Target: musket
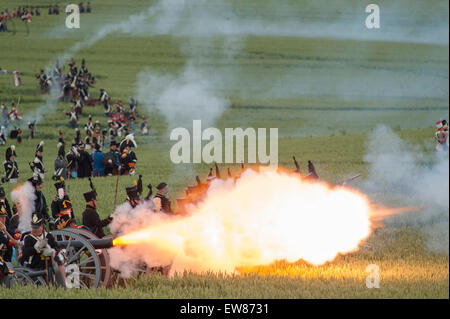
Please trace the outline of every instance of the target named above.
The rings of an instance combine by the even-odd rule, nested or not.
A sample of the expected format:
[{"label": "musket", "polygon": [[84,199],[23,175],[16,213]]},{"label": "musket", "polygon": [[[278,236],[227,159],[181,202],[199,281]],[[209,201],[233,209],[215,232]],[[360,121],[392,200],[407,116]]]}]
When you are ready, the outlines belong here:
[{"label": "musket", "polygon": [[220,179],[221,178],[220,171],[216,162],[215,165],[216,177]]},{"label": "musket", "polygon": [[137,190],[139,194],[140,195],[141,195],[143,191],[142,180],[142,175],[139,175],[139,178],[137,184]]},{"label": "musket", "polygon": [[296,160],[295,156],[293,156],[293,160],[296,168],[296,173],[297,171],[300,175],[301,173],[300,168],[298,162]]},{"label": "musket", "polygon": [[152,185],[150,184],[148,184],[147,187],[149,190],[149,192],[146,198],[146,200],[149,200],[151,198],[152,194]]},{"label": "musket", "polygon": [[313,163],[309,160],[308,161],[308,169],[309,173],[308,175],[310,178],[317,179],[319,178],[317,174]]},{"label": "musket", "polygon": [[350,182],[360,177],[361,175],[362,177],[362,174],[358,174],[354,176],[353,176],[341,183],[341,185],[345,185]]},{"label": "musket", "polygon": [[87,178],[89,179],[90,187],[93,192],[94,190],[94,192],[97,197],[97,193],[95,188],[92,182],[91,177]]}]

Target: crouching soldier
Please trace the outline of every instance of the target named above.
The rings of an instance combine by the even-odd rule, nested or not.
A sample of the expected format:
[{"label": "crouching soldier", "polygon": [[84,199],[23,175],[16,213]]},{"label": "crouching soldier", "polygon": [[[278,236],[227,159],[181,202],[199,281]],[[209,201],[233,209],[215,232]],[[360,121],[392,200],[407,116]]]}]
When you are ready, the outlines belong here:
[{"label": "crouching soldier", "polygon": [[140,200],[140,199],[136,185],[131,187],[127,187],[126,189],[127,197],[127,202],[134,208],[139,204]]},{"label": "crouching soldier", "polygon": [[34,210],[39,216],[44,218],[46,220],[44,221],[49,221],[50,217],[48,213],[48,208],[47,204],[46,199],[42,191],[43,190],[44,182],[39,175],[36,175],[29,179],[28,178],[28,182],[30,182],[34,187],[34,192],[35,198],[34,205]]},{"label": "crouching soldier", "polygon": [[157,193],[154,198],[153,200],[155,205],[155,208],[156,212],[173,213],[171,208],[171,204],[170,200],[165,197],[168,193],[168,185],[165,183],[160,183],[157,187]]},{"label": "crouching soldier", "polygon": [[69,214],[65,214],[60,217],[55,221],[56,229],[61,229],[70,228],[81,229],[89,231],[91,230],[89,229],[83,225],[77,225],[75,219],[70,217],[70,215]]},{"label": "crouching soldier", "polygon": [[112,216],[109,216],[105,219],[101,220],[96,210],[97,206],[97,202],[96,195],[95,191],[91,191],[83,194],[85,198],[86,204],[86,208],[82,215],[82,224],[98,237],[101,238],[105,236],[103,228],[110,224],[112,220]]},{"label": "crouching soldier", "polygon": [[34,270],[46,270],[46,279],[48,283],[54,283],[58,282],[59,284],[64,285],[66,281],[60,276],[64,277],[62,267],[63,258],[57,252],[57,244],[55,239],[52,234],[44,230],[44,219],[36,213],[32,213],[31,232],[24,237],[24,244],[22,248],[22,255],[19,261],[22,265],[30,268]]}]

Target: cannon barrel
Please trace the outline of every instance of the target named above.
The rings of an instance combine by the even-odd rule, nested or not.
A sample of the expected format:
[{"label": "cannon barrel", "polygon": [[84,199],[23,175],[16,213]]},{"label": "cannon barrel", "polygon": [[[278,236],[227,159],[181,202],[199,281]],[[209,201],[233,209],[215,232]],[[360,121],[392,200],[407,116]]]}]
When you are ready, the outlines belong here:
[{"label": "cannon barrel", "polygon": [[[114,238],[110,237],[106,238],[98,239],[87,239],[88,242],[96,249],[105,249],[113,247],[113,242]],[[58,246],[61,247],[74,246],[72,247],[79,248],[85,245],[81,241],[75,240],[69,240],[71,241],[65,240],[61,240],[63,241],[57,241]]]}]

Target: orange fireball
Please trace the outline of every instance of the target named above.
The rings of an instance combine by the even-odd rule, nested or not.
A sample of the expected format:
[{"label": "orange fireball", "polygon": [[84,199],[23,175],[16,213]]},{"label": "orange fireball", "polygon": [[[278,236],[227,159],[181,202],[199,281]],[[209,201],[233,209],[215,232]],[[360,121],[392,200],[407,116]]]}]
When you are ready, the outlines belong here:
[{"label": "orange fireball", "polygon": [[[141,222],[134,224],[131,219],[122,236],[115,239],[114,243],[117,247],[112,249],[113,263],[115,258],[138,257],[150,265],[171,264],[174,271],[190,270],[195,272],[210,271],[233,272],[237,267],[263,265],[282,259],[292,262],[302,259],[316,266],[332,260],[340,253],[346,253],[356,250],[361,241],[371,234],[371,205],[366,196],[354,190],[344,187],[332,187],[323,182],[313,182],[304,180],[297,175],[271,170],[257,172],[247,169],[238,180],[229,179],[225,181],[219,179],[212,182],[203,200],[194,205],[187,205],[187,215],[183,216],[163,217],[151,212],[144,206],[135,208],[134,219]],[[143,214],[146,218],[136,217]]]}]

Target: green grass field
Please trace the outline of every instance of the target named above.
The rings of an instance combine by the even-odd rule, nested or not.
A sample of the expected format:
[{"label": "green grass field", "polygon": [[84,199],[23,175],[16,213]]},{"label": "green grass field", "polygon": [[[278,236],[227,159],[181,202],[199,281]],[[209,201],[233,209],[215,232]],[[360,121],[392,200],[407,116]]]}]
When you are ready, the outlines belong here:
[{"label": "green grass field", "polygon": [[[418,43],[313,37],[262,35],[249,35],[240,40],[239,46],[228,46],[226,36],[193,36],[154,34],[142,24],[139,33],[112,33],[91,45],[83,48],[73,57],[79,65],[85,57],[89,71],[95,75],[97,82],[90,95],[98,97],[100,87],[107,89],[113,100],[128,101],[128,96],[138,96],[138,74],[146,69],[159,74],[179,74],[188,62],[213,78],[222,74],[223,85],[217,88],[229,103],[214,123],[220,129],[231,127],[279,128],[279,166],[294,169],[292,154],[296,157],[305,172],[308,159],[314,162],[321,178],[331,183],[336,183],[357,173],[368,174],[368,165],[363,159],[367,151],[368,136],[380,123],[390,127],[402,138],[427,150],[434,149],[434,121],[448,117],[448,44]],[[359,251],[338,258],[320,267],[311,266],[301,261],[291,264],[281,261],[269,266],[241,270],[241,276],[201,275],[188,274],[170,279],[156,275],[143,278],[124,289],[66,290],[28,287],[9,290],[0,287],[0,298],[7,298],[449,298],[449,254],[432,254],[425,249],[423,229],[406,227],[379,229]],[[124,20],[130,15],[145,11],[154,1],[137,0],[132,2],[92,0],[93,14],[81,16],[81,29],[67,30],[64,26],[65,15],[48,16],[45,6],[56,1],[41,0],[41,17],[34,17],[28,28],[20,19],[8,24],[9,32],[0,34],[0,68],[11,71],[18,68],[22,74],[22,86],[13,88],[11,75],[0,74],[0,101],[10,108],[11,102],[20,99],[19,112],[25,116],[46,104],[46,97],[39,94],[39,85],[34,75],[76,44],[83,41],[105,25]],[[210,168],[208,164],[185,164],[177,167],[170,162],[169,151],[173,143],[168,138],[169,121],[154,107],[146,109],[140,100],[139,113],[147,115],[151,129],[149,137],[137,136],[137,173],[143,175],[144,183],[170,182],[170,199],[181,196],[186,186],[195,181],[195,175],[205,178]],[[48,170],[44,190],[48,204],[56,194],[51,178],[59,129],[68,143],[75,135],[62,111],[70,109],[70,104],[59,103],[55,109],[45,110],[37,126],[36,140],[28,140],[27,123],[23,121],[23,143],[17,146],[16,141],[8,140],[7,145],[15,144],[20,173],[19,184],[32,176],[27,163],[32,162],[36,145],[44,139],[44,163]],[[100,215],[104,218],[113,212],[115,177],[93,178],[98,194]],[[84,203],[82,193],[89,190],[89,180],[68,180],[67,184],[77,218],[81,220]],[[367,289],[365,285],[366,266],[373,263],[379,265],[381,272],[381,289]],[[105,127],[107,119],[103,114],[103,106],[85,107],[80,122],[83,126],[90,114]],[[231,1],[234,14],[241,17],[251,16],[255,0],[248,0],[246,5]],[[448,6],[434,0],[428,13],[448,22]],[[137,177],[123,176],[119,179],[118,204],[126,200],[125,187],[130,186]],[[318,10],[302,18],[325,21],[327,17]],[[17,7],[17,1],[3,0],[0,9]],[[232,172],[239,169],[240,164],[224,165],[223,172],[230,166]],[[261,5],[260,9],[270,18],[272,10]],[[4,184],[8,195],[15,185]],[[57,1],[62,12],[67,1]],[[293,4],[299,15],[303,12],[300,5]],[[221,10],[221,3],[209,6]],[[21,5],[35,5],[24,0]]]}]

